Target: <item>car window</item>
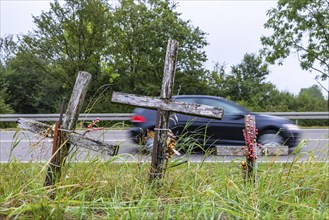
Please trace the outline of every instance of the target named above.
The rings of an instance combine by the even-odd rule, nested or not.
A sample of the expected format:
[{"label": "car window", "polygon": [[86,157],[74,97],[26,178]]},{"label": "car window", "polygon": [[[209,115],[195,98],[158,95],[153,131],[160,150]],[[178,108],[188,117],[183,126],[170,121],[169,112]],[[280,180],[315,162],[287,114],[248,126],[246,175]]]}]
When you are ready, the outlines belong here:
[{"label": "car window", "polygon": [[223,101],[218,99],[215,99],[203,98],[200,104],[203,104],[218,107],[222,107],[224,110],[224,115],[236,115],[243,114],[244,112],[236,106],[228,102]]},{"label": "car window", "polygon": [[201,101],[201,100],[194,98],[190,98],[186,97],[182,98],[180,97],[175,99],[181,102],[191,103],[202,104]]},{"label": "car window", "polygon": [[244,114],[244,111],[239,108],[236,106],[228,102],[223,101],[218,99],[214,99],[202,97],[181,97],[183,98],[179,97],[176,99],[182,102],[192,103],[201,104],[217,107],[222,107],[224,110],[224,115],[235,115]]}]

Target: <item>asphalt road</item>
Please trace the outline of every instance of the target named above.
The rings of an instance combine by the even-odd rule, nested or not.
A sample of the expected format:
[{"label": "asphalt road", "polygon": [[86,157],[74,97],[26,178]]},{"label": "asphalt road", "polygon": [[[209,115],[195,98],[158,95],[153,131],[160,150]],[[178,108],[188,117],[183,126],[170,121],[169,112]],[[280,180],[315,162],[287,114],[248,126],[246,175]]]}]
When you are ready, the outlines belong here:
[{"label": "asphalt road", "polygon": [[[29,132],[0,131],[0,162],[5,163],[9,161],[16,160],[22,162],[48,162],[51,156],[51,143],[52,139],[49,138],[43,139]],[[112,157],[93,152],[80,148],[75,148],[74,153],[71,153],[72,156],[71,161],[88,161],[98,157],[104,160],[129,161],[134,161],[143,162],[151,160],[150,156],[145,154],[140,153],[138,145],[134,144],[129,138],[127,130],[107,130],[94,132],[87,134],[92,138],[120,146],[119,155],[115,157]],[[303,137],[301,143],[301,151],[297,154],[287,156],[271,157],[260,157],[259,162],[267,161],[288,162],[298,159],[298,161],[304,161],[310,158],[320,161],[329,161],[329,128],[327,129],[303,129]],[[177,156],[174,160],[187,160],[197,162],[203,161],[210,162],[220,161],[221,162],[229,162],[233,160],[241,161],[244,157],[230,156],[218,156],[211,154],[209,155],[201,152],[188,155]]]}]

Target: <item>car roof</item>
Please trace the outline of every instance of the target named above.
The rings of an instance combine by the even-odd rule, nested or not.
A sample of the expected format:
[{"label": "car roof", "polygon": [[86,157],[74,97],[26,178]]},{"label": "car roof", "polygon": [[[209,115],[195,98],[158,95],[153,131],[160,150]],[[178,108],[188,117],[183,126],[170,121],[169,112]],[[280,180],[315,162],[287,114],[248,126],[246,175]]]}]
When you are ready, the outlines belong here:
[{"label": "car roof", "polygon": [[175,98],[181,98],[179,97],[184,98],[195,98],[193,97],[198,98],[213,98],[217,99],[228,100],[222,97],[217,96],[203,95],[176,95],[174,96],[172,97]]}]

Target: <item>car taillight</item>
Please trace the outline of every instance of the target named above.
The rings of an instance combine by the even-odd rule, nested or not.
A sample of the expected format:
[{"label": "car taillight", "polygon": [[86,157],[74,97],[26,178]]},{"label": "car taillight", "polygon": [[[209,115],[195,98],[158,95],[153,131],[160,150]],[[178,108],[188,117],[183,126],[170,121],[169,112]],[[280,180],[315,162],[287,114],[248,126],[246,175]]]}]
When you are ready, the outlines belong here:
[{"label": "car taillight", "polygon": [[143,116],[137,115],[135,115],[131,117],[131,121],[137,123],[142,123],[146,121],[145,117]]}]

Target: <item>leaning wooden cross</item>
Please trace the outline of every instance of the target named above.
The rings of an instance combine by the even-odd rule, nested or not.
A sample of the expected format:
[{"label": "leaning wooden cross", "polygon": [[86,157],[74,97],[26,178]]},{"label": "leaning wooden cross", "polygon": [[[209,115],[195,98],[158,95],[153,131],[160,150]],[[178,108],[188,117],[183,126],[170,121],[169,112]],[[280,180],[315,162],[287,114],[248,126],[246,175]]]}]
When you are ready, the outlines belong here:
[{"label": "leaning wooden cross", "polygon": [[167,138],[170,112],[182,113],[185,114],[205,117],[221,119],[223,115],[223,109],[221,108],[211,106],[189,103],[179,102],[171,99],[174,81],[176,66],[176,61],[178,50],[178,42],[175,40],[169,40],[167,48],[164,69],[164,76],[163,76],[161,93],[159,98],[148,97],[122,93],[117,92],[113,92],[112,98],[112,102],[119,103],[153,109],[158,109],[157,120],[155,131],[155,137],[152,154],[152,158],[150,174],[150,179],[151,181],[162,178],[164,171],[165,154],[167,146]]},{"label": "leaning wooden cross", "polygon": [[67,109],[60,127],[53,129],[52,126],[33,120],[23,119],[18,119],[18,126],[20,129],[29,131],[46,137],[49,136],[55,136],[60,138],[54,138],[53,152],[49,167],[49,171],[46,177],[45,186],[52,186],[60,178],[61,172],[61,168],[64,164],[69,152],[71,145],[82,147],[91,150],[107,154],[112,156],[117,154],[118,150],[118,146],[111,145],[95,140],[88,138],[81,134],[74,132],[75,127],[78,119],[80,110],[81,110],[87,89],[92,76],[86,72],[79,72],[73,90]]}]

